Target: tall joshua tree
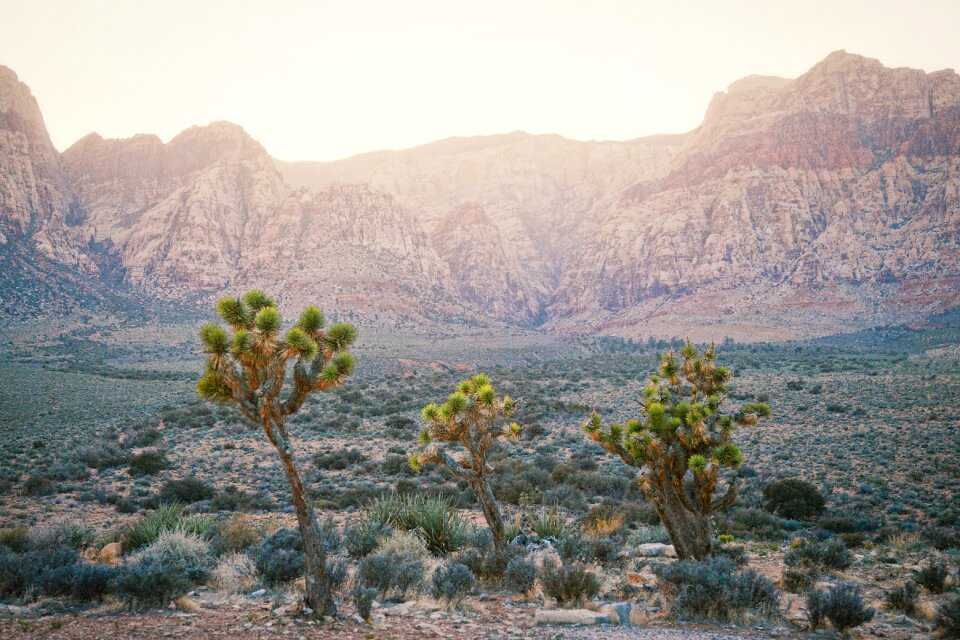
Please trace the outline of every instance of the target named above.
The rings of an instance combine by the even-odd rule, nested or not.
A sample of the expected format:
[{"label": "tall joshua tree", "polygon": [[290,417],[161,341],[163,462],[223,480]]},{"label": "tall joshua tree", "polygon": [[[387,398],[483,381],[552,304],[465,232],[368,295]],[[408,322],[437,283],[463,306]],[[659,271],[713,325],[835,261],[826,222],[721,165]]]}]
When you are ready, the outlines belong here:
[{"label": "tall joshua tree", "polygon": [[[496,545],[504,544],[504,524],[489,479],[492,472],[486,461],[487,452],[499,437],[515,439],[520,435],[520,425],[515,422],[507,423],[507,418],[515,412],[515,402],[508,396],[498,397],[487,375],[479,374],[468,380],[462,381],[443,405],[430,404],[423,408],[422,415],[428,426],[420,433],[421,449],[411,457],[411,465],[416,471],[424,464],[432,462],[444,465],[457,477],[467,482],[480,504]],[[456,459],[447,449],[457,445],[464,450]]]},{"label": "tall joshua tree", "polygon": [[674,544],[678,557],[702,559],[710,555],[712,549],[709,516],[732,505],[737,496],[737,477],[730,478],[721,497],[713,497],[719,487],[721,469],[738,468],[742,462],[741,452],[731,438],[736,425],[752,425],[771,413],[767,403],[749,402],[733,413],[725,413],[722,407],[727,394],[726,385],[731,375],[730,370],[715,363],[715,348],[712,344],[701,353],[688,341],[680,351],[680,360],[672,350],[663,356],[658,375],[652,376],[644,391],[640,417],[604,428],[600,416],[595,412],[585,427],[588,436],[627,464],[640,470],[640,487],[645,496],[652,501]]},{"label": "tall joshua tree", "polygon": [[[199,333],[205,350],[209,355],[205,372],[197,384],[198,395],[209,401],[236,405],[242,415],[262,428],[266,437],[277,451],[289,481],[305,551],[306,571],[306,602],[319,615],[336,615],[336,607],[332,597],[331,575],[327,566],[316,515],[305,489],[284,420],[299,410],[312,392],[328,390],[341,384],[354,370],[355,360],[347,350],[357,337],[354,325],[342,323],[332,324],[325,332],[323,314],[316,306],[304,309],[297,323],[281,337],[282,320],[273,299],[257,289],[240,298],[226,297],[217,304],[217,313],[230,328],[230,333],[215,323],[204,324]],[[287,381],[288,366],[292,362],[292,377]]]}]

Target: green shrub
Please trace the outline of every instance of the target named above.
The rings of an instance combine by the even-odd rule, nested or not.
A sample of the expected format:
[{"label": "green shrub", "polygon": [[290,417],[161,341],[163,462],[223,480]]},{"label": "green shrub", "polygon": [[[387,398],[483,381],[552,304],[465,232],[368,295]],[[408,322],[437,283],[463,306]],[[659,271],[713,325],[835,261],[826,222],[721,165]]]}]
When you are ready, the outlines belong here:
[{"label": "green shrub", "polygon": [[165,453],[161,451],[153,450],[151,451],[146,451],[134,456],[130,460],[128,468],[128,473],[132,476],[137,477],[154,475],[165,469],[169,466],[169,461],[166,457]]},{"label": "green shrub", "polygon": [[655,567],[654,571],[660,577],[673,585],[676,595],[670,612],[674,617],[681,620],[736,621],[748,612],[767,617],[771,616],[776,612],[778,603],[778,592],[774,584],[766,578],[752,571],[738,571],[735,563],[728,558],[719,557],[700,562],[692,561],[683,561]]},{"label": "green shrub", "polygon": [[937,629],[941,632],[941,637],[948,638],[960,638],[960,595],[953,597],[940,605],[937,611],[936,619]]},{"label": "green shrub", "polygon": [[213,531],[214,523],[211,518],[203,516],[183,516],[183,506],[178,503],[160,504],[155,511],[131,525],[122,533],[123,546],[126,551],[132,551],[151,543],[163,532],[178,529],[184,532],[204,536]]},{"label": "green shrub", "polygon": [[318,469],[325,470],[342,470],[348,467],[363,461],[364,457],[362,453],[354,449],[343,449],[336,451],[323,454],[319,453],[315,454],[313,459]]},{"label": "green shrub", "polygon": [[404,599],[407,593],[411,591],[417,592],[421,588],[424,578],[424,565],[421,559],[411,555],[403,555],[394,553],[386,554],[373,553],[368,555],[361,560],[358,573],[359,582],[362,586],[376,589],[382,598],[386,598],[391,593],[399,599]]},{"label": "green shrub", "polygon": [[287,528],[283,528],[274,532],[249,549],[248,554],[253,561],[258,571],[268,583],[274,585],[288,582],[304,575],[306,565],[302,539],[298,530]]},{"label": "green shrub", "polygon": [[348,527],[345,532],[345,541],[348,553],[351,557],[359,559],[373,552],[377,547],[381,538],[390,536],[394,529],[389,525],[370,520],[362,520],[355,526]]},{"label": "green shrub", "polygon": [[432,576],[432,594],[435,599],[446,601],[448,606],[456,606],[474,587],[476,580],[469,568],[461,563],[451,562],[445,566],[437,567]]},{"label": "green shrub", "polygon": [[78,563],[47,569],[39,578],[37,585],[39,591],[48,596],[66,596],[78,601],[90,601],[99,600],[109,593],[111,581],[116,577],[117,570],[113,567],[97,564],[90,564]]},{"label": "green shrub", "polygon": [[140,562],[124,565],[118,570],[112,584],[112,590],[116,596],[133,606],[164,606],[169,602],[186,594],[193,586],[187,574],[174,567],[155,562]]},{"label": "green shrub", "polygon": [[29,545],[28,529],[22,525],[18,525],[11,528],[7,528],[0,530],[0,546],[6,547],[11,550],[17,552],[25,551]]},{"label": "green shrub", "polygon": [[789,567],[802,567],[841,570],[849,568],[853,561],[853,555],[843,542],[837,539],[831,539],[824,542],[802,542],[797,546],[788,550],[784,557],[784,563]]},{"label": "green shrub", "polygon": [[470,528],[468,524],[459,513],[451,499],[437,495],[409,494],[392,493],[380,497],[368,504],[364,511],[364,520],[394,527],[406,531],[418,530],[430,551],[437,555],[443,555],[461,548],[466,542]]},{"label": "green shrub", "polygon": [[129,454],[115,445],[107,444],[102,444],[83,448],[79,451],[77,458],[87,466],[93,468],[100,470],[122,466],[128,464],[129,460]]},{"label": "green shrub", "polygon": [[816,582],[819,572],[815,568],[805,567],[786,567],[782,575],[781,582],[782,587],[786,590],[793,593],[802,593],[810,589]]},{"label": "green shrub", "polygon": [[535,563],[524,557],[517,556],[510,559],[503,574],[503,580],[504,586],[512,592],[521,593],[527,593],[534,587],[537,575],[537,568]]},{"label": "green shrub", "polygon": [[783,540],[787,535],[784,526],[784,521],[780,518],[763,510],[746,508],[734,510],[728,516],[719,519],[717,533],[732,535],[736,538],[775,541]]},{"label": "green shrub", "polygon": [[826,618],[830,621],[835,630],[844,633],[849,629],[860,625],[872,619],[875,613],[872,608],[865,608],[859,587],[849,584],[839,584],[826,592],[820,591],[810,591],[807,596],[807,607],[810,617],[811,628],[818,628]]},{"label": "green shrub", "polygon": [[558,539],[563,537],[569,533],[571,529],[566,517],[560,511],[556,506],[551,509],[542,509],[530,519],[530,526],[534,533],[542,538],[553,537]]},{"label": "green shrub", "polygon": [[907,580],[902,584],[896,587],[886,594],[885,601],[888,608],[893,610],[902,612],[908,615],[914,615],[919,595],[919,590],[915,582],[911,580]]},{"label": "green shrub", "polygon": [[211,498],[214,494],[214,490],[207,485],[200,479],[193,477],[189,477],[181,480],[168,480],[162,487],[159,493],[159,501],[166,503],[178,502],[187,504],[204,500]]},{"label": "green shrub", "polygon": [[932,593],[938,594],[943,592],[948,574],[947,567],[942,562],[932,561],[914,574],[917,583],[924,587]]},{"label": "green shrub", "polygon": [[51,479],[44,475],[40,474],[33,474],[24,481],[21,491],[23,495],[28,496],[37,497],[51,495],[57,492],[57,487]]},{"label": "green shrub", "polygon": [[22,596],[30,589],[35,586],[39,586],[39,580],[47,571],[76,564],[79,558],[75,550],[61,547],[33,551],[19,554],[0,547],[0,598]]},{"label": "green shrub", "polygon": [[556,600],[560,606],[572,606],[583,602],[599,593],[600,582],[596,575],[585,569],[582,565],[574,563],[559,565],[551,561],[545,561],[540,571],[540,579],[545,595]]},{"label": "green shrub", "polygon": [[378,593],[377,588],[367,587],[358,584],[354,586],[351,595],[358,615],[365,621],[369,621],[372,605]]},{"label": "green shrub", "polygon": [[814,518],[823,512],[825,504],[824,496],[813,484],[794,478],[788,478],[767,484],[762,491],[765,502],[764,506],[766,510],[784,517],[794,519],[807,519]]},{"label": "green shrub", "polygon": [[133,561],[146,564],[162,564],[183,573],[193,582],[203,581],[213,567],[214,561],[209,544],[197,535],[175,529],[161,532],[157,538],[147,547],[133,557]]},{"label": "green shrub", "polygon": [[76,549],[86,547],[93,543],[95,537],[94,532],[84,525],[63,521],[31,532],[31,546],[38,549],[45,549],[62,547]]}]

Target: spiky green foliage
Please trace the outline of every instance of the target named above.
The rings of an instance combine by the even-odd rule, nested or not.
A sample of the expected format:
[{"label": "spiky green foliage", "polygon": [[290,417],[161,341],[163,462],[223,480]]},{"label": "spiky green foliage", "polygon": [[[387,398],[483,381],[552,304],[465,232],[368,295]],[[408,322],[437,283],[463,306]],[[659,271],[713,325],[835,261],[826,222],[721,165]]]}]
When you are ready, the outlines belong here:
[{"label": "spiky green foliage", "polygon": [[[251,290],[241,298],[225,297],[217,304],[217,312],[230,329],[232,335],[216,324],[205,324],[199,332],[208,357],[204,373],[197,383],[197,393],[208,401],[236,405],[242,415],[262,428],[268,440],[277,450],[290,483],[305,551],[307,600],[319,615],[331,615],[337,612],[330,593],[334,577],[327,569],[321,532],[299,472],[285,426],[285,418],[301,408],[311,393],[335,388],[354,372],[355,360],[348,350],[357,338],[356,330],[351,324],[337,323],[324,332],[324,315],[317,307],[307,307],[301,314],[297,323],[281,336],[283,321],[274,299],[260,290]],[[292,377],[287,375],[292,364]]]},{"label": "spiky green foliage", "polygon": [[[411,457],[410,466],[415,470],[428,463],[443,464],[457,477],[467,482],[480,502],[496,543],[500,544],[504,537],[504,528],[488,478],[492,471],[486,460],[487,453],[496,440],[502,438],[514,440],[520,435],[520,426],[508,419],[515,411],[515,402],[508,396],[499,397],[487,375],[480,374],[459,383],[455,392],[441,405],[430,403],[421,412],[427,427],[419,435],[420,450]],[[450,450],[459,450],[455,457]]]},{"label": "spiky green foliage", "polygon": [[639,481],[642,490],[658,509],[680,553],[691,546],[676,539],[674,532],[690,528],[676,518],[678,509],[682,518],[690,517],[704,525],[707,516],[730,506],[736,498],[736,479],[729,481],[721,498],[714,497],[721,483],[721,472],[725,469],[737,469],[742,463],[742,453],[732,438],[736,425],[753,425],[771,413],[767,403],[749,402],[734,411],[725,411],[724,407],[731,370],[716,363],[716,350],[712,344],[701,352],[688,341],[678,353],[670,352],[663,356],[658,374],[651,377],[643,392],[640,417],[604,427],[601,415],[594,413],[584,428],[587,436],[629,465],[641,470]]}]

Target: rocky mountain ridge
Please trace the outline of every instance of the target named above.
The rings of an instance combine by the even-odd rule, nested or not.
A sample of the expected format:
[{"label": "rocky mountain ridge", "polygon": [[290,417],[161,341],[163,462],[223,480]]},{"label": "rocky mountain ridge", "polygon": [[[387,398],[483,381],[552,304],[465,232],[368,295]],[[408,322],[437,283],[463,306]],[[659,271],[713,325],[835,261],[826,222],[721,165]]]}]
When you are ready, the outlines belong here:
[{"label": "rocky mountain ridge", "polygon": [[91,133],[60,155],[50,144],[37,103],[11,70],[0,69],[0,266],[31,253],[84,276],[167,299],[218,293],[255,284],[277,290],[290,305],[314,299],[374,324],[415,320],[507,322],[562,331],[597,331],[631,336],[687,334],[704,337],[774,338],[823,333],[912,319],[957,303],[960,278],[960,79],[955,72],[888,69],[877,61],[837,51],[795,80],[750,75],[713,97],[701,127],[683,136],[657,136],[624,142],[578,142],[551,135],[510,134],[448,139],[408,150],[376,152],[327,163],[281,163],[236,125],[222,122],[187,130],[165,144],[156,135],[109,141]]}]

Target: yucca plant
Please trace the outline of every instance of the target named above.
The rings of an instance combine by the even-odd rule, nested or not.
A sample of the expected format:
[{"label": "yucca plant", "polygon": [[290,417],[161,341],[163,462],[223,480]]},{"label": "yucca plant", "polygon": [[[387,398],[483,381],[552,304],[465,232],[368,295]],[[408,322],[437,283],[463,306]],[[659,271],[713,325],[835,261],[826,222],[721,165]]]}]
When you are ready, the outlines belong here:
[{"label": "yucca plant", "polygon": [[377,498],[365,507],[364,521],[394,527],[403,531],[417,531],[430,551],[438,556],[457,550],[464,545],[470,532],[470,525],[462,518],[452,500],[438,495],[406,494],[391,493]]},{"label": "yucca plant", "polygon": [[[423,408],[422,415],[428,426],[420,433],[421,449],[411,457],[411,467],[417,470],[424,464],[433,462],[444,465],[457,477],[465,481],[471,488],[480,504],[496,545],[501,546],[505,540],[504,524],[489,479],[493,471],[487,464],[486,457],[490,448],[498,438],[517,439],[520,433],[519,423],[506,421],[515,411],[515,402],[508,396],[498,397],[488,376],[480,374],[468,380],[462,381],[443,405],[430,404]],[[459,446],[464,452],[455,458],[447,449]]]},{"label": "yucca plant", "polygon": [[713,497],[720,487],[720,470],[739,468],[743,456],[731,437],[736,425],[752,425],[770,414],[770,406],[761,402],[749,402],[733,413],[724,413],[722,406],[727,394],[726,385],[731,375],[729,368],[716,364],[716,351],[712,344],[701,353],[688,341],[678,355],[671,351],[663,356],[658,375],[652,376],[643,393],[641,416],[621,424],[613,424],[604,428],[600,414],[594,413],[584,429],[588,437],[629,465],[642,470],[639,479],[641,491],[654,505],[669,533],[679,558],[705,559],[712,550],[709,516],[732,505],[737,495],[736,476],[729,481],[721,497]]},{"label": "yucca plant", "polygon": [[[225,297],[217,304],[217,312],[230,329],[230,333],[215,323],[204,324],[199,333],[205,350],[209,355],[205,372],[197,384],[198,394],[209,401],[235,405],[243,416],[260,427],[279,455],[290,485],[304,547],[306,566],[306,602],[319,615],[335,615],[337,610],[332,597],[332,576],[327,566],[322,537],[312,503],[308,499],[285,424],[286,418],[298,411],[312,392],[330,390],[340,385],[354,370],[355,360],[347,350],[356,339],[356,329],[351,324],[337,323],[324,330],[324,316],[320,309],[311,306],[303,310],[296,324],[281,336],[282,319],[273,299],[259,290],[251,290],[241,298]],[[286,383],[287,373],[292,363],[291,382]]]}]

